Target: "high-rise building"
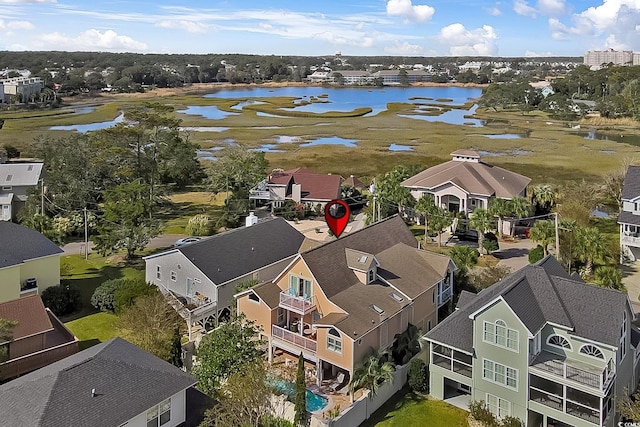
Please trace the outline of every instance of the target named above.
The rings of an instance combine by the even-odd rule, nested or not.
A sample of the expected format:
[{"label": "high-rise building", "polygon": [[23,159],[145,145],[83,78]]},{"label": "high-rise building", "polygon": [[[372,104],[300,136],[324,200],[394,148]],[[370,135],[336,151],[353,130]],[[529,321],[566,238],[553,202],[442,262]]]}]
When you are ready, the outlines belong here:
[{"label": "high-rise building", "polygon": [[616,65],[640,65],[640,54],[636,54],[631,51],[626,51],[610,49],[604,51],[588,51],[584,56],[584,64],[590,67],[600,67],[604,64],[612,63]]}]

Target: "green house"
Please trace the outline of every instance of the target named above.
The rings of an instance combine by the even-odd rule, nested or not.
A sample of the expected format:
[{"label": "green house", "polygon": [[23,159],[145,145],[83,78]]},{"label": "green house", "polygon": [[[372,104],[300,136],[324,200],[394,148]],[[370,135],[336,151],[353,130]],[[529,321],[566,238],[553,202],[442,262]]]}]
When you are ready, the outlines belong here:
[{"label": "green house", "polygon": [[464,407],[471,401],[483,401],[498,418],[507,416],[518,417],[526,427],[588,427],[617,425],[615,410],[615,397],[637,388],[640,333],[632,324],[633,312],[626,293],[587,284],[576,275],[569,275],[555,259],[549,256],[534,265],[527,266],[477,294],[462,291],[455,312],[425,335],[430,351],[430,389],[433,396]]}]

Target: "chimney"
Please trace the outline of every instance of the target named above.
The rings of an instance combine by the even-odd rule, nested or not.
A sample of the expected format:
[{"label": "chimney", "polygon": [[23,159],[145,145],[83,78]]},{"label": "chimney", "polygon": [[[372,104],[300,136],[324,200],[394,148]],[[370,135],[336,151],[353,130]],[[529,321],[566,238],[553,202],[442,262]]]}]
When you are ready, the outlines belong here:
[{"label": "chimney", "polygon": [[97,396],[96,395],[96,390],[94,387],[91,391],[92,398],[93,397]]},{"label": "chimney", "polygon": [[245,226],[248,227],[257,224],[258,220],[259,219],[255,216],[254,212],[250,212],[249,216],[245,218]]},{"label": "chimney", "polygon": [[292,200],[299,203],[301,200],[301,184],[293,184],[292,189]]}]

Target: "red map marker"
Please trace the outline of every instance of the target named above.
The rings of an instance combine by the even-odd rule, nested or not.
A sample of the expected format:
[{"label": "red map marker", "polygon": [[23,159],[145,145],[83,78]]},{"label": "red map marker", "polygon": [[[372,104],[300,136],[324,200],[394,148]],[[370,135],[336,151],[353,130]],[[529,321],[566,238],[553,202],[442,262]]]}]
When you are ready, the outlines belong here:
[{"label": "red map marker", "polygon": [[336,237],[339,237],[345,229],[350,217],[350,211],[346,202],[338,198],[327,203],[325,207],[325,219],[328,226],[332,232]]}]

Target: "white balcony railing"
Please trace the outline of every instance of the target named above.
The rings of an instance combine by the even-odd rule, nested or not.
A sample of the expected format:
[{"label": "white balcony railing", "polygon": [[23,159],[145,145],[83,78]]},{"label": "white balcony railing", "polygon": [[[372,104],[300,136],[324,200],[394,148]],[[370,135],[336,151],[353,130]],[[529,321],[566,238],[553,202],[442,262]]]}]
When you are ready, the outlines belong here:
[{"label": "white balcony railing", "polygon": [[281,339],[287,342],[295,345],[311,352],[315,353],[317,349],[317,342],[314,340],[303,336],[298,333],[293,332],[286,329],[282,327],[276,325],[272,325],[272,337]]},{"label": "white balcony railing", "polygon": [[281,291],[280,294],[280,300],[279,307],[287,309],[303,315],[309,313],[315,309],[315,302],[314,297],[306,297],[294,295],[291,294],[287,291]]},{"label": "white balcony railing", "polygon": [[543,351],[536,358],[531,365],[531,368],[547,372],[559,377],[590,387],[601,390],[606,390],[616,374],[605,368],[600,369],[595,367],[589,370],[580,368],[570,362],[566,363],[561,360],[557,360],[557,358],[549,352]]},{"label": "white balcony railing", "polygon": [[270,191],[266,190],[250,190],[249,197],[249,199],[266,200],[270,200],[271,196]]},{"label": "white balcony railing", "polygon": [[637,246],[640,247],[640,237],[636,237],[635,235],[624,235],[624,233],[621,237],[621,243],[625,245]]}]

